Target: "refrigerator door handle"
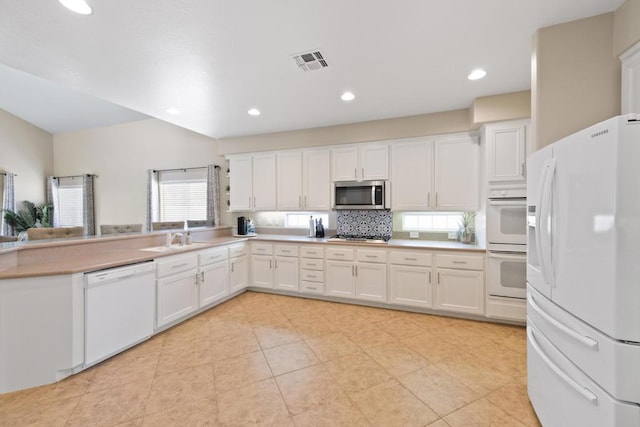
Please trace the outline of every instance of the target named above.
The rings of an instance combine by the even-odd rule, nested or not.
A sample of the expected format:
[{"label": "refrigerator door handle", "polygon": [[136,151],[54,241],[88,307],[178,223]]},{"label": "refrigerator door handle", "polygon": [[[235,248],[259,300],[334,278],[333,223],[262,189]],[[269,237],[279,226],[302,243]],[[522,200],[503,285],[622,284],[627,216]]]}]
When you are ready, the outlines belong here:
[{"label": "refrigerator door handle", "polygon": [[[542,228],[541,219],[542,203],[544,191],[544,187],[546,180],[548,169],[545,162],[543,167],[539,183],[539,189],[535,203],[535,236],[534,234],[535,242],[535,249],[537,257],[539,261],[541,271],[545,270],[544,269],[541,245],[542,245],[541,238]],[[543,279],[547,280],[546,279],[543,274]]]},{"label": "refrigerator door handle", "polygon": [[544,319],[560,331],[571,338],[587,347],[596,351],[598,350],[598,342],[590,337],[582,335],[555,319],[538,306],[534,299],[533,295],[529,294],[527,298],[529,303],[534,310],[536,312]]},{"label": "refrigerator door handle", "polygon": [[538,355],[547,366],[562,380],[579,394],[596,406],[598,405],[598,397],[587,388],[579,384],[564,372],[549,359],[549,358],[542,350],[539,346],[534,336],[533,329],[532,327],[527,327],[527,335],[532,346]]},{"label": "refrigerator door handle", "polygon": [[540,203],[540,225],[544,222],[547,224],[536,231],[540,236],[541,268],[546,283],[551,287],[555,287],[553,267],[551,251],[551,231],[548,223],[551,212],[551,203],[552,187],[555,177],[555,173],[556,163],[555,159],[550,159],[545,164],[545,169],[547,169],[542,187],[542,193]]}]

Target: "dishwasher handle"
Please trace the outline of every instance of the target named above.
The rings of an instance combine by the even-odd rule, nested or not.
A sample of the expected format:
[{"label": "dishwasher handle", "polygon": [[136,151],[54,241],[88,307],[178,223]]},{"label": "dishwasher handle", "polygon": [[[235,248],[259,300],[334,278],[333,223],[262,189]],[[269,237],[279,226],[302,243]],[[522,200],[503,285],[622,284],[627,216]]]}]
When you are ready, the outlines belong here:
[{"label": "dishwasher handle", "polygon": [[139,264],[131,265],[123,267],[118,267],[97,272],[86,274],[86,282],[88,287],[94,286],[98,286],[104,283],[108,283],[129,278],[136,276],[153,273],[155,267],[152,261]]}]

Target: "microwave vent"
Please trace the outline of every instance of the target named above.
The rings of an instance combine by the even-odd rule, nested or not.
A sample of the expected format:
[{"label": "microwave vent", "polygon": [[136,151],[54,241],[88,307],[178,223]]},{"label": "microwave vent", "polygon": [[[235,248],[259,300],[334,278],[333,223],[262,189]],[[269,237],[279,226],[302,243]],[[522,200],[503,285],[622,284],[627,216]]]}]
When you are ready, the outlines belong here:
[{"label": "microwave vent", "polygon": [[312,51],[291,55],[291,57],[295,62],[299,69],[306,72],[320,70],[324,68],[328,67],[328,65],[323,54],[318,50],[312,50]]}]

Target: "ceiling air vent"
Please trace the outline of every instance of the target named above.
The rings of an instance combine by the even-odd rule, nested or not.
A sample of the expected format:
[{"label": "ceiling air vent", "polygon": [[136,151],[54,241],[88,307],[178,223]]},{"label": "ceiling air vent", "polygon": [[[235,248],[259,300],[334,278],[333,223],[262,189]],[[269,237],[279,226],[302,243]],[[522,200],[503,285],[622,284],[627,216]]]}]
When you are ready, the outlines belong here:
[{"label": "ceiling air vent", "polygon": [[328,67],[328,65],[322,53],[318,50],[313,50],[313,51],[297,54],[291,56],[294,60],[299,68],[304,71],[313,71],[322,69]]}]

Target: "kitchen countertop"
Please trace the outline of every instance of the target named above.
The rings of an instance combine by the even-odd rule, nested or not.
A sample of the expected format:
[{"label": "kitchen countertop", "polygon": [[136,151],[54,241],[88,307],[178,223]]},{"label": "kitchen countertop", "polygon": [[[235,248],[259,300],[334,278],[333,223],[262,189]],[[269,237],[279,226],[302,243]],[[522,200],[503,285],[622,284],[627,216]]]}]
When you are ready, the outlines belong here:
[{"label": "kitchen countertop", "polygon": [[72,257],[60,257],[42,262],[25,264],[9,267],[0,271],[0,279],[22,278],[40,276],[48,276],[91,272],[131,264],[148,261],[162,257],[182,254],[228,244],[245,241],[255,241],[289,243],[329,244],[386,248],[450,250],[485,253],[485,248],[478,245],[463,244],[458,242],[392,239],[387,243],[343,242],[329,242],[327,238],[310,238],[305,236],[283,235],[271,235],[263,234],[252,237],[228,236],[198,240],[193,247],[163,252],[155,252],[142,249],[120,248],[92,253],[82,252]]}]

